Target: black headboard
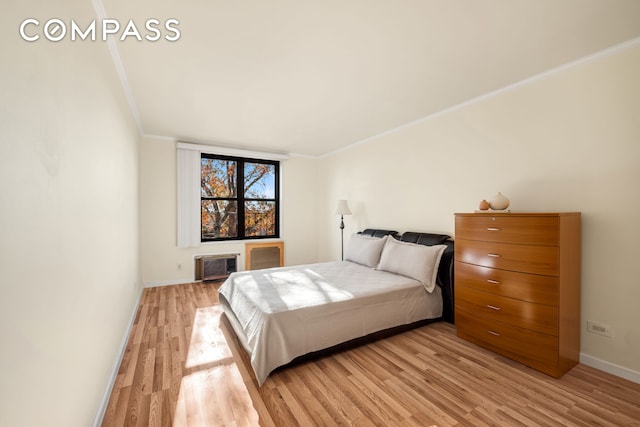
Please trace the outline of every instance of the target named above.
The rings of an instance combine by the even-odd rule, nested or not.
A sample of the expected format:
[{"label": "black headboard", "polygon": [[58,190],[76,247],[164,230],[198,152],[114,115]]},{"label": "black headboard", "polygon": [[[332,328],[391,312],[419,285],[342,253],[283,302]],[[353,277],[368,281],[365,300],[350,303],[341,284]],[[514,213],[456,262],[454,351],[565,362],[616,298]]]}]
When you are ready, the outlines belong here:
[{"label": "black headboard", "polygon": [[377,237],[381,238],[387,235],[391,235],[397,239],[401,238],[397,231],[392,230],[376,229],[366,229],[358,233],[366,236],[370,236]]},{"label": "black headboard", "polygon": [[368,236],[381,237],[391,235],[398,240],[430,246],[440,244],[447,246],[442,256],[438,270],[437,280],[437,284],[441,287],[443,299],[443,320],[454,324],[454,256],[454,242],[448,235],[442,234],[415,232],[406,232],[401,235],[397,232],[392,230],[372,229],[366,229],[360,233]]}]

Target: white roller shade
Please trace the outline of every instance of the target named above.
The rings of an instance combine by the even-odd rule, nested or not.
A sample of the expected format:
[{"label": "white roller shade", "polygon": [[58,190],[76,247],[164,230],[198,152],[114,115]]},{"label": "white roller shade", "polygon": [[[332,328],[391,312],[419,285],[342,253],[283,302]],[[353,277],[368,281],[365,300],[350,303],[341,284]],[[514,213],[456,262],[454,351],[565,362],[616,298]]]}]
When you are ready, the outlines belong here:
[{"label": "white roller shade", "polygon": [[177,153],[177,244],[179,248],[197,247],[201,245],[200,230],[200,152],[192,149],[185,149],[178,147]]}]

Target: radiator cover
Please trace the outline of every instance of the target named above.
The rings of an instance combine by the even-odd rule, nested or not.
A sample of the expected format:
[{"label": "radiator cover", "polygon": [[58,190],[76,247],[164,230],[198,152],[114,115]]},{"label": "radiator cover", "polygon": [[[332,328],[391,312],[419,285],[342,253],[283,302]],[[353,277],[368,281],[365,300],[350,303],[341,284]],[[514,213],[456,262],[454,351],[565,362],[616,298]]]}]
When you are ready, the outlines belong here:
[{"label": "radiator cover", "polygon": [[253,270],[283,266],[284,262],[284,243],[280,241],[279,242],[247,243],[245,246],[246,270]]}]

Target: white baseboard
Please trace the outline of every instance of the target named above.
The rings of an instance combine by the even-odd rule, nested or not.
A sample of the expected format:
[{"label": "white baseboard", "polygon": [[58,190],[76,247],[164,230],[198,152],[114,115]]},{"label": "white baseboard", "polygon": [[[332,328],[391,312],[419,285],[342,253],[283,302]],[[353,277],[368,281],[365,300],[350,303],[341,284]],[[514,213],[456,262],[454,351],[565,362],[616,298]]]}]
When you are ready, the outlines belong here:
[{"label": "white baseboard", "polygon": [[144,282],[143,285],[144,288],[150,288],[162,286],[166,286],[183,284],[190,283],[198,282],[200,281],[188,278],[183,278],[185,279],[177,279],[168,281],[152,282]]},{"label": "white baseboard", "polygon": [[130,333],[132,329],[143,292],[143,288],[140,290],[135,302],[129,322],[124,334],[123,339],[120,345],[120,349],[115,361],[111,376],[102,399],[99,409],[93,424],[93,427],[100,427],[103,421],[109,401],[117,376],[129,339]]},{"label": "white baseboard", "polygon": [[586,365],[636,383],[640,384],[640,373],[624,367],[605,361],[583,353],[580,353],[580,362]]}]

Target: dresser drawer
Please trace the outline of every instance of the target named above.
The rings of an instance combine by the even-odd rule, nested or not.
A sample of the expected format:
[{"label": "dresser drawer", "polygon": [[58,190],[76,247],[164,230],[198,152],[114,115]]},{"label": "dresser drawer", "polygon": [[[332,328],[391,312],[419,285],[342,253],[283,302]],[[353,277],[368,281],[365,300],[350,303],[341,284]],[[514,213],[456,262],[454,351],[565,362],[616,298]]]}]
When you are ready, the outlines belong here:
[{"label": "dresser drawer", "polygon": [[502,216],[494,216],[485,214],[467,215],[457,215],[455,219],[455,237],[470,240],[478,240],[482,241],[536,245],[558,246],[559,219],[554,216],[526,216],[528,217],[506,215]]},{"label": "dresser drawer", "polygon": [[456,286],[466,286],[485,292],[540,304],[553,305],[558,305],[559,295],[559,281],[557,277],[536,275],[497,269],[464,263],[456,261],[454,269]]},{"label": "dresser drawer", "polygon": [[558,247],[550,246],[535,246],[515,244],[497,243],[466,240],[457,238],[455,246],[455,260],[471,264],[513,271],[553,276],[558,276],[558,268],[559,252]]},{"label": "dresser drawer", "polygon": [[558,337],[540,333],[497,322],[491,322],[459,308],[456,312],[456,326],[458,330],[458,336],[484,346],[490,349],[527,365],[557,376],[555,372],[558,364]]},{"label": "dresser drawer", "polygon": [[455,303],[456,309],[462,309],[480,316],[491,321],[501,322],[551,335],[558,335],[558,307],[532,303],[488,293],[464,286],[456,285],[455,292]]}]

